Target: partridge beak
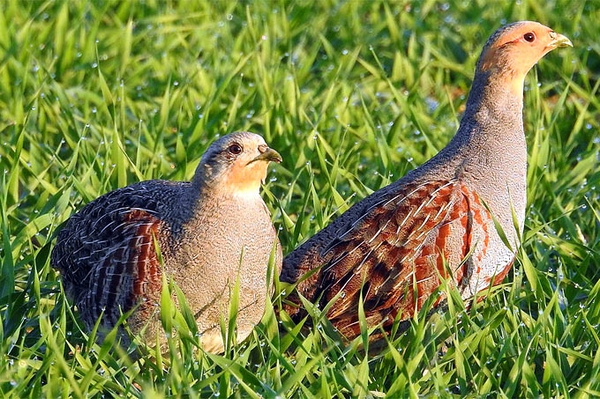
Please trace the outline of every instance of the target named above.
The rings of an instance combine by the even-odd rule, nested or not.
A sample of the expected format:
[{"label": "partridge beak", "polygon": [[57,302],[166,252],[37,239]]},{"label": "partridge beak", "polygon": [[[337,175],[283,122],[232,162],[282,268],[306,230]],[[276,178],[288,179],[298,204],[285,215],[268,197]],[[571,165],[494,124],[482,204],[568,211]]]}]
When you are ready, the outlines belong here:
[{"label": "partridge beak", "polygon": [[553,33],[551,42],[549,43],[549,47],[553,48],[564,47],[573,47],[573,45],[571,41],[565,36],[554,32],[551,33]]},{"label": "partridge beak", "polygon": [[260,146],[259,149],[260,153],[257,157],[252,160],[252,162],[257,161],[261,161],[274,162],[278,163],[282,162],[282,158],[280,154],[275,150],[269,147],[265,146]]}]

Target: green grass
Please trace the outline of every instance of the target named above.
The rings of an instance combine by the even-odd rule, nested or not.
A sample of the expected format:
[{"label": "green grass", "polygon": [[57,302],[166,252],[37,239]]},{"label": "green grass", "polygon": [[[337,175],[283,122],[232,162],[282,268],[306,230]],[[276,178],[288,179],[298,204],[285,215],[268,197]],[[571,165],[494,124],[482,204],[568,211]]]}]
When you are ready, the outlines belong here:
[{"label": "green grass", "polygon": [[[4,396],[32,397],[89,396],[384,397],[448,396],[464,397],[587,397],[600,395],[600,167],[600,30],[600,3],[594,0],[506,1],[397,1],[204,2],[147,0],[140,4],[117,1],[76,2],[7,0],[0,5],[0,255],[0,389]],[[218,357],[194,350],[193,340],[185,339],[165,355],[133,362],[110,348],[110,339],[101,347],[83,332],[61,290],[57,273],[48,264],[56,229],[79,207],[107,191],[147,178],[189,179],[204,149],[218,135],[245,129],[260,133],[285,159],[273,168],[264,192],[286,253],[323,227],[349,206],[424,162],[446,144],[456,130],[478,53],[488,36],[504,22],[521,19],[537,20],[568,36],[576,47],[551,52],[528,76],[525,98],[525,119],[530,158],[527,223],[517,262],[506,281],[468,311],[460,300],[450,300],[448,311],[426,318],[420,315],[378,355],[369,356],[359,349],[362,339],[342,346],[318,309],[311,311],[319,326],[304,333],[283,315],[281,324],[270,309],[249,340]]]}]

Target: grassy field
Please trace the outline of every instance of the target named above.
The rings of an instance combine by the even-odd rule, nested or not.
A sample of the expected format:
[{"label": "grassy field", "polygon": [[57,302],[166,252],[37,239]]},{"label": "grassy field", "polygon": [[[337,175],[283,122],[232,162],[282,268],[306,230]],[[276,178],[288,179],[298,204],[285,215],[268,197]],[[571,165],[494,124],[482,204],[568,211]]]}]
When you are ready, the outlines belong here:
[{"label": "grassy field", "polygon": [[[127,1],[81,2],[5,0],[0,6],[0,241],[0,389],[3,396],[26,397],[140,396],[239,397],[578,397],[600,396],[600,134],[600,30],[600,2],[594,0],[504,1],[322,1],[204,2],[148,0],[135,5]],[[56,229],[78,208],[103,193],[146,178],[190,179],[202,153],[215,137],[239,129],[260,133],[285,159],[273,168],[263,193],[286,253],[323,227],[352,204],[424,162],[448,142],[458,125],[479,51],[489,35],[503,23],[523,19],[538,20],[570,38],[576,47],[552,52],[529,74],[525,95],[525,121],[529,151],[529,204],[523,244],[511,275],[489,297],[467,311],[460,300],[450,302],[449,310],[427,319],[421,315],[379,354],[369,356],[359,349],[361,339],[343,346],[317,310],[313,315],[319,326],[304,333],[285,318],[279,323],[270,309],[249,340],[218,357],[194,349],[193,340],[183,340],[166,355],[132,362],[107,345],[92,345],[62,293],[58,275],[48,264]]]}]

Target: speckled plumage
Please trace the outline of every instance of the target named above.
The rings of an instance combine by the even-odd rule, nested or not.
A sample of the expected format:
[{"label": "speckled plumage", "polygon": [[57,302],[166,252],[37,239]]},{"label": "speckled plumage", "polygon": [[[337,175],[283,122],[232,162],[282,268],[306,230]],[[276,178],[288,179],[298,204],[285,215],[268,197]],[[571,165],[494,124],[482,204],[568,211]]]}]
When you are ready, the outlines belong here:
[{"label": "speckled plumage", "polygon": [[[396,319],[404,320],[411,317],[440,285],[440,278],[448,278],[466,300],[504,278],[513,262],[525,219],[527,156],[522,115],[524,77],[533,65],[548,52],[557,47],[571,45],[567,38],[538,23],[523,21],[500,28],[487,42],[478,61],[473,84],[459,129],[451,142],[434,157],[396,182],[374,193],[357,204],[286,257],[283,263],[281,282],[298,283],[296,290],[312,302],[320,301],[322,306],[335,299],[326,316],[346,338],[353,338],[360,333],[357,308],[361,292],[368,326],[381,325],[388,330]],[[296,294],[288,296],[291,303],[285,308],[296,320],[304,315]],[[493,222],[495,217],[512,248],[504,244]],[[516,215],[517,229],[512,215]],[[313,274],[303,278],[310,270]]]},{"label": "speckled plumage", "polygon": [[[269,259],[274,250],[277,267],[281,265],[280,247],[268,210],[259,193],[260,183],[265,179],[268,162],[281,162],[279,154],[266,146],[261,136],[240,131],[223,137],[212,144],[202,158],[192,182],[145,181],[110,192],[91,202],[70,218],[58,235],[51,262],[61,273],[65,290],[77,306],[85,325],[91,329],[102,314],[101,335],[114,326],[122,313],[133,311],[127,321],[135,334],[143,329],[152,343],[156,332],[160,333],[159,308],[163,271],[181,288],[196,318],[204,349],[218,353],[223,347],[219,323],[220,317],[227,319],[231,291],[239,276],[240,300],[237,318],[238,340],[244,339],[262,316],[268,288],[266,280]],[[126,345],[129,336],[121,328],[120,335]]]}]

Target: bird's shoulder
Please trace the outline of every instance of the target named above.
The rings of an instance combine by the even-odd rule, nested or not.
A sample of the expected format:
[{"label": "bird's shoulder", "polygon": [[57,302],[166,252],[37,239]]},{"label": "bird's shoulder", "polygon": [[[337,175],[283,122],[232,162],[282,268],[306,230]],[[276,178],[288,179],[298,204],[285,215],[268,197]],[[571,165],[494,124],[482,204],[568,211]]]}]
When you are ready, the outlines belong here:
[{"label": "bird's shoulder", "polygon": [[284,259],[283,274],[288,277],[289,282],[294,282],[307,271],[321,266],[325,277],[332,280],[340,279],[348,273],[353,273],[357,266],[369,259],[374,260],[390,269],[397,266],[400,262],[407,262],[411,256],[420,252],[424,244],[444,223],[457,218],[464,221],[467,216],[469,204],[467,189],[460,179],[403,179],[378,191],[356,204],[327,227],[290,254]]},{"label": "bird's shoulder", "polygon": [[365,203],[358,215],[349,215],[348,222],[341,226],[327,246],[323,248],[322,254],[328,264],[340,265],[356,257],[374,256],[385,262],[393,263],[399,261],[395,256],[389,257],[391,251],[401,249],[405,252],[414,250],[421,242],[425,241],[428,234],[446,220],[463,205],[464,196],[461,183],[454,179],[449,180],[431,180],[402,184],[382,192]]},{"label": "bird's shoulder", "polygon": [[87,204],[67,220],[59,232],[57,242],[53,250],[51,262],[68,279],[77,280],[87,275],[88,269],[112,262],[129,262],[151,252],[142,250],[154,240],[166,239],[177,227],[178,223],[172,221],[183,218],[182,214],[185,210],[177,204],[185,194],[188,183],[157,180],[149,180],[112,191],[99,197]]},{"label": "bird's shoulder", "polygon": [[[284,261],[282,275],[287,276],[290,284],[298,281],[298,291],[310,300],[315,300],[319,295],[325,304],[336,297],[335,306],[330,310],[329,317],[334,319],[354,310],[358,297],[362,292],[364,303],[371,309],[384,309],[399,300],[396,296],[406,291],[414,281],[425,284],[432,278],[444,273],[444,252],[452,245],[452,252],[462,258],[469,254],[471,242],[467,239],[458,241],[456,237],[467,237],[473,205],[482,207],[475,194],[458,179],[429,179],[422,181],[411,181],[389,186],[357,204],[342,216],[334,230],[327,232],[327,238],[317,244],[306,242],[308,249],[300,247],[297,254],[291,253]],[[407,306],[414,306],[414,302],[408,301]],[[302,275],[308,276],[304,281]]]}]

